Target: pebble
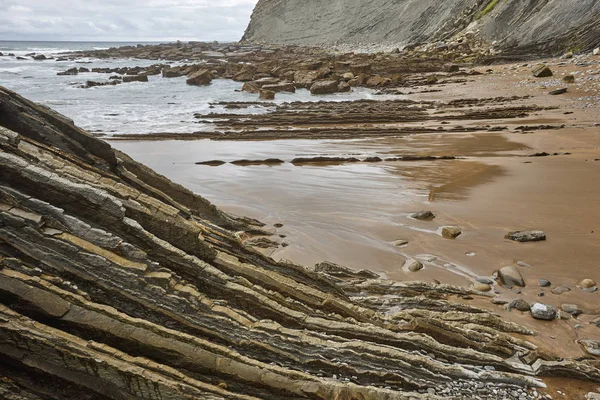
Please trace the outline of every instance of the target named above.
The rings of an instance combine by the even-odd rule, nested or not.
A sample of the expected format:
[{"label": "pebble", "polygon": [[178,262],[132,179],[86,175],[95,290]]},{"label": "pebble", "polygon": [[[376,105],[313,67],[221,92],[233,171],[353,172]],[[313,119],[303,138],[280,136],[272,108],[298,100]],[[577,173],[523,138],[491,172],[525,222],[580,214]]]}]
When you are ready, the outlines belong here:
[{"label": "pebble", "polygon": [[547,287],[551,286],[551,282],[545,279],[539,279],[539,283],[540,287]]}]

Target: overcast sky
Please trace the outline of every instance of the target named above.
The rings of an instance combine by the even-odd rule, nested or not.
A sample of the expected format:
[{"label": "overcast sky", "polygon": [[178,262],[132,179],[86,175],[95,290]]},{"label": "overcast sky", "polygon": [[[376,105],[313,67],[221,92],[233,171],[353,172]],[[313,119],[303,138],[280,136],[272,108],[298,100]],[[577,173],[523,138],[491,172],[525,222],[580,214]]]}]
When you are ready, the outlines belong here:
[{"label": "overcast sky", "polygon": [[240,39],[246,27],[255,4],[258,0],[0,0],[0,40],[58,40],[87,41],[142,41],[205,40],[236,41]]}]

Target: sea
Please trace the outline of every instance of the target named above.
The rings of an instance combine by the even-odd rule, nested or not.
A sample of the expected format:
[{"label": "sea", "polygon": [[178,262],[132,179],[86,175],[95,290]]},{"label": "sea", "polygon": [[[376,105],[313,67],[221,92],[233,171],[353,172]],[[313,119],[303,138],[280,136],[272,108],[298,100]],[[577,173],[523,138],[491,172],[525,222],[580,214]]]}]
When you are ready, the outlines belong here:
[{"label": "sea", "polygon": [[[124,67],[147,66],[157,63],[168,63],[174,66],[180,64],[166,60],[118,59],[100,59],[88,58],[71,61],[55,61],[61,54],[84,50],[99,50],[123,46],[154,43],[142,42],[88,42],[0,41],[0,75],[0,85],[12,90],[29,99],[46,105],[74,120],[77,125],[93,133],[107,136],[118,134],[177,133],[184,134],[215,129],[211,123],[200,123],[194,117],[194,113],[225,112],[223,107],[211,106],[211,103],[227,101],[257,101],[257,95],[239,91],[241,83],[223,79],[213,80],[211,85],[200,87],[187,85],[184,78],[163,78],[159,75],[149,77],[149,83],[137,82],[85,89],[79,87],[89,80],[106,82],[111,74],[84,73],[74,76],[58,76],[57,73],[73,67],[84,67],[89,69],[97,67]],[[277,95],[276,103],[291,101],[316,101],[323,100],[334,101],[370,98],[382,98],[369,89],[359,88],[350,93],[321,96],[312,96],[308,90],[302,89],[293,94],[282,93]],[[51,60],[37,61],[26,55],[31,53],[42,54],[56,58]],[[259,113],[269,111],[264,107],[252,107],[238,112]],[[18,56],[27,58],[17,61]]]}]

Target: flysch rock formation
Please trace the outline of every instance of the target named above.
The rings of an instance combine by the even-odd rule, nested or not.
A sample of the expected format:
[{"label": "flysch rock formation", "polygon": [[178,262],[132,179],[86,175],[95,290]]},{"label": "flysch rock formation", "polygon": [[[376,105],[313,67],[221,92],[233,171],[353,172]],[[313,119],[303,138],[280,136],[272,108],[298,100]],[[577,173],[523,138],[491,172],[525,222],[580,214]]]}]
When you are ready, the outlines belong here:
[{"label": "flysch rock formation", "polygon": [[313,269],[275,261],[242,244],[239,231],[259,230],[252,221],[227,215],[202,198],[173,183],[77,127],[69,119],[0,86],[0,397],[13,400],[66,399],[418,399],[448,397],[502,398],[504,392],[543,386],[545,375],[600,381],[600,371],[595,360],[559,360],[527,339],[535,333],[478,308],[453,301],[457,296],[479,296],[473,291],[447,285],[389,281],[334,265]]},{"label": "flysch rock formation", "polygon": [[436,0],[374,0],[366,2],[361,0],[259,0],[242,41],[310,45],[359,44],[366,45],[375,44],[399,47],[448,40],[454,37],[467,34],[491,43],[495,42],[498,49],[514,54],[559,54],[570,49],[576,51],[591,50],[598,43],[600,31],[600,2],[596,0],[580,0],[574,1],[552,0],[446,0],[441,2]]}]

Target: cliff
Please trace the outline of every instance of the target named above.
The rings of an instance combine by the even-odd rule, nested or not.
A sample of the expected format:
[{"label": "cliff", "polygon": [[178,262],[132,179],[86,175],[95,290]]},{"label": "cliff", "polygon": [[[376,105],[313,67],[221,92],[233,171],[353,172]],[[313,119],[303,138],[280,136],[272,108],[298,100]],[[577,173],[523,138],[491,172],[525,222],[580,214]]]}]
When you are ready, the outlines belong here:
[{"label": "cliff", "polygon": [[560,0],[447,0],[442,2],[433,0],[372,0],[367,2],[360,0],[308,0],[304,1],[284,0],[259,0],[252,15],[250,23],[242,40],[247,41],[307,45],[354,44],[375,44],[395,47],[448,40],[456,35],[468,33],[490,43],[498,41],[495,47],[508,53],[525,54],[538,54],[560,53],[569,50],[588,50],[600,44],[600,0],[564,1]]}]

